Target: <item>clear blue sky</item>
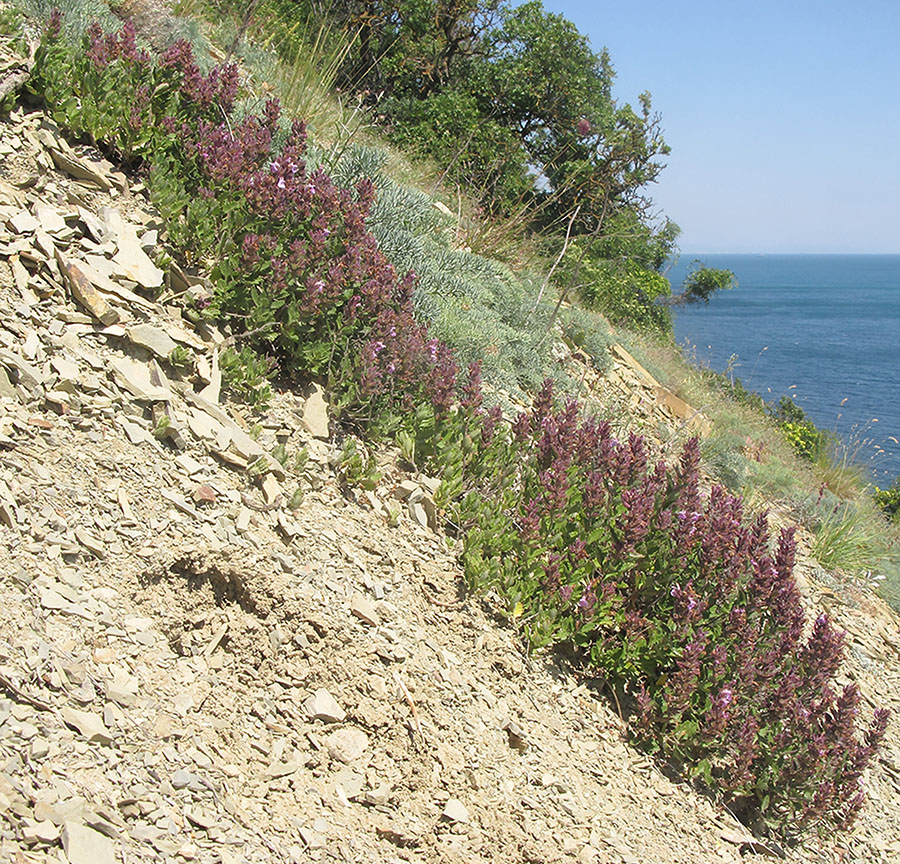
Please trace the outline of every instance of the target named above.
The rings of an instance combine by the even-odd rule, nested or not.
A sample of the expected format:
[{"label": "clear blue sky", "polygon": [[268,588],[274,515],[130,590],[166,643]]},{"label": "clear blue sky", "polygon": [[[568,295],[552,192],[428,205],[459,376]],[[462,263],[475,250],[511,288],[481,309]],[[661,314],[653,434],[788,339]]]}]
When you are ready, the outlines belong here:
[{"label": "clear blue sky", "polygon": [[607,46],[616,71],[615,98],[634,104],[640,91],[650,90],[672,152],[652,195],[664,212],[682,226],[681,248],[686,252],[900,252],[900,0],[682,0],[618,0],[614,3],[585,0],[543,0],[546,10],[564,14],[590,39],[595,51]]}]

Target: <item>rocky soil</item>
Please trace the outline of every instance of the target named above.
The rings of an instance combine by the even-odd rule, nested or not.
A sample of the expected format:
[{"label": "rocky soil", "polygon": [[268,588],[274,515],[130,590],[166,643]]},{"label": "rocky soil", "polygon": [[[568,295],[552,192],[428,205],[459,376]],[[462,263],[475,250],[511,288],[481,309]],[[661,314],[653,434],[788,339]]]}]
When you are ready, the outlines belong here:
[{"label": "rocky soil", "polygon": [[[465,594],[452,543],[443,535],[431,497],[434,480],[402,471],[394,452],[379,453],[381,480],[373,491],[347,489],[336,466],[341,452],[322,391],[279,392],[261,417],[222,399],[218,355],[228,336],[184,318],[184,298],[205,292],[204,282],[166,263],[159,240],[163,232],[138,182],[64,140],[42,114],[18,112],[0,129],[0,861],[87,864],[290,862],[738,862],[753,854],[802,862],[900,862],[900,735],[893,721],[881,760],[866,777],[870,800],[854,832],[791,851],[757,841],[727,813],[628,746],[623,722],[595,683],[554,655],[527,657],[515,633],[492,614],[489,601]],[[798,570],[811,610],[826,608],[850,634],[847,669],[871,704],[900,709],[900,630],[896,616],[872,594],[835,583],[808,562]],[[618,352],[607,386],[653,423],[705,423],[671,398],[626,352]]]}]

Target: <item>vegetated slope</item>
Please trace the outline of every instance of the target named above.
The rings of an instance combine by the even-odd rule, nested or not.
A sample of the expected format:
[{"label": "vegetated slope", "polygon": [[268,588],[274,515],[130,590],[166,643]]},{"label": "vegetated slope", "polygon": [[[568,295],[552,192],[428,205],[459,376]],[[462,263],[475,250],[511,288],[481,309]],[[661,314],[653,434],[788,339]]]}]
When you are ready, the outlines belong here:
[{"label": "vegetated slope", "polygon": [[[162,278],[147,258],[158,222],[138,184],[71,150],[39,113],[4,121],[0,141],[8,152],[0,177],[0,322],[0,448],[0,851],[4,860],[56,861],[63,846],[71,861],[280,862],[284,861],[727,862],[768,849],[687,785],[674,783],[624,741],[624,724],[593,686],[561,659],[523,656],[519,638],[462,588],[453,548],[427,519],[429,479],[402,471],[394,450],[378,455],[383,477],[371,491],[347,488],[320,393],[277,392],[253,439],[245,411],[219,400],[215,358],[221,335],[182,320],[178,297],[152,302],[140,286]],[[900,633],[896,618],[871,596],[838,596],[818,585],[815,569],[804,565],[804,590],[813,608],[827,607],[852,638],[846,669],[872,704],[898,706]],[[892,725],[881,760],[868,775],[870,800],[854,832],[817,852],[790,851],[790,861],[892,861],[900,851],[894,832],[900,807],[899,741]],[[682,422],[661,408],[653,380],[620,351],[609,382],[650,422]],[[78,268],[94,288],[75,302]],[[79,183],[52,167],[55,161],[82,178]]]}]

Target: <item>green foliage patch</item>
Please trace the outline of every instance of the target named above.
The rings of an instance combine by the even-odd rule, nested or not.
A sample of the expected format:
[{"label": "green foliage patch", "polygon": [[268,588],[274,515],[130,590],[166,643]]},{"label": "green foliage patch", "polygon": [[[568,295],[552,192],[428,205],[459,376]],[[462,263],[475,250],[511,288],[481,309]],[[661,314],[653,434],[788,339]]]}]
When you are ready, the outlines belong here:
[{"label": "green foliage patch", "polygon": [[655,270],[644,267],[635,258],[609,259],[593,256],[591,245],[575,242],[567,249],[560,267],[560,280],[565,284],[574,285],[583,304],[589,308],[601,311],[613,323],[662,335],[671,335],[672,325],[669,310],[659,302],[670,296],[671,290],[668,280]]},{"label": "green foliage patch", "polygon": [[708,267],[698,260],[694,260],[690,266],[682,284],[682,291],[680,296],[684,302],[708,302],[713,293],[724,290],[730,290],[737,287],[737,281],[733,273],[728,270]]},{"label": "green foliage patch", "polygon": [[900,511],[900,477],[897,477],[889,488],[883,489],[876,486],[874,490],[874,499],[877,506],[891,519],[896,519]]},{"label": "green foliage patch", "polygon": [[788,396],[783,395],[770,411],[771,416],[777,423],[788,442],[797,454],[803,459],[810,462],[815,462],[825,453],[829,439],[827,433],[817,427],[806,415],[802,408]]}]

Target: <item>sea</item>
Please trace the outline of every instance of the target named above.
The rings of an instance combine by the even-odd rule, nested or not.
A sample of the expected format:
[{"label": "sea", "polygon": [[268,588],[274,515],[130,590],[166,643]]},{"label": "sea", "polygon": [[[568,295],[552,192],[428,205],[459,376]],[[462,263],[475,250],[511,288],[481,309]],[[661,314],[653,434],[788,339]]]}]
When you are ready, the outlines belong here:
[{"label": "sea", "polygon": [[675,336],[687,356],[696,363],[739,378],[745,387],[774,402],[787,393],[818,426],[839,436],[847,452],[866,468],[873,481],[884,487],[900,474],[900,255],[863,255],[701,254],[681,256],[667,273],[676,294],[692,261],[698,259],[710,267],[730,269],[738,280],[737,288],[714,295],[709,302],[675,308]]}]

